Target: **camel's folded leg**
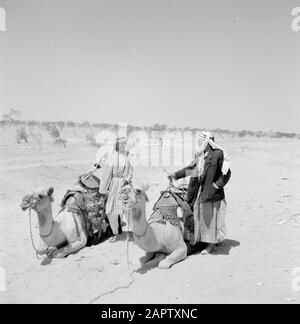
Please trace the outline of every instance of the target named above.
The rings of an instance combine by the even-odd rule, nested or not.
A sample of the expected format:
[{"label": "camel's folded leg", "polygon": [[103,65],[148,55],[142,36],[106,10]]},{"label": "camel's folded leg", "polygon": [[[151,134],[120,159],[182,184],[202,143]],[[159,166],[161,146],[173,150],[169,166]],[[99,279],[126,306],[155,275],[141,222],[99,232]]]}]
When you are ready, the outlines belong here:
[{"label": "camel's folded leg", "polygon": [[159,263],[159,268],[164,269],[170,268],[172,265],[180,261],[184,260],[187,256],[187,247],[185,243],[183,243],[179,248],[175,250],[163,260]]},{"label": "camel's folded leg", "polygon": [[54,252],[51,256],[54,258],[63,258],[81,249],[86,246],[87,240],[86,234],[82,233],[81,232],[80,239],[76,241],[71,243],[64,247]]},{"label": "camel's folded leg", "polygon": [[155,253],[155,257],[142,265],[145,267],[151,267],[156,266],[162,262],[162,260],[166,258],[166,255],[162,253]]},{"label": "camel's folded leg", "polygon": [[141,264],[142,265],[143,265],[149,261],[154,257],[155,253],[156,252],[147,252],[146,251],[145,256],[141,257],[139,260]]},{"label": "camel's folded leg", "polygon": [[46,255],[50,254],[56,250],[56,247],[41,247],[37,249],[38,256],[39,255]]}]

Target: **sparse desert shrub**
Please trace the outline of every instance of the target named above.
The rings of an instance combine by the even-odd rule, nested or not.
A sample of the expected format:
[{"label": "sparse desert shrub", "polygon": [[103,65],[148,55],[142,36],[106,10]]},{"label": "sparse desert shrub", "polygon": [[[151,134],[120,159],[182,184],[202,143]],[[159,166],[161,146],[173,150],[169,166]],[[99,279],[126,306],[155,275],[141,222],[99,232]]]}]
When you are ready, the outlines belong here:
[{"label": "sparse desert shrub", "polygon": [[71,128],[76,127],[76,124],[72,121],[67,121],[66,124],[67,127],[73,127]]},{"label": "sparse desert shrub", "polygon": [[95,134],[90,133],[86,135],[86,140],[89,144],[90,145],[95,146],[99,146],[97,143],[96,139],[94,135]]},{"label": "sparse desert shrub", "polygon": [[67,121],[66,124],[67,127],[71,128],[73,133],[76,138],[78,134],[77,133],[77,128],[79,125],[79,123],[76,123],[72,121]]},{"label": "sparse desert shrub", "polygon": [[80,125],[81,127],[86,128],[90,128],[91,126],[91,124],[89,122],[85,121],[86,122],[82,122]]},{"label": "sparse desert shrub", "polygon": [[22,143],[22,141],[25,141],[23,142],[28,143],[28,135],[26,131],[25,127],[20,127],[17,129],[17,133],[16,137],[17,143]]},{"label": "sparse desert shrub", "polygon": [[62,144],[66,149],[67,140],[64,138],[58,137],[60,138],[56,138],[54,141],[54,144],[58,144],[56,145]]},{"label": "sparse desert shrub", "polygon": [[162,124],[156,123],[152,126],[152,130],[155,131],[160,131],[158,132],[166,131],[168,127],[167,126],[166,124]]},{"label": "sparse desert shrub", "polygon": [[41,122],[33,120],[29,120],[28,122],[27,120],[27,124],[29,127],[38,126],[36,127],[41,126]]},{"label": "sparse desert shrub", "polygon": [[41,135],[40,134],[36,134],[35,137],[38,144],[40,150],[42,150],[41,141]]},{"label": "sparse desert shrub", "polygon": [[53,125],[53,123],[48,121],[43,121],[42,123],[42,127],[46,129],[48,131],[50,131]]},{"label": "sparse desert shrub", "polygon": [[54,125],[50,127],[49,130],[49,131],[51,138],[56,139],[61,137],[61,133],[59,129],[56,125]]},{"label": "sparse desert shrub", "polygon": [[67,140],[62,137],[61,132],[56,124],[51,124],[53,125],[47,125],[47,129],[52,139],[54,140],[54,144],[63,144],[64,147],[66,147]]},{"label": "sparse desert shrub", "polygon": [[[251,136],[255,136],[256,134],[255,132],[243,130],[237,133],[239,137]],[[230,132],[234,135],[235,132]]]},{"label": "sparse desert shrub", "polygon": [[62,132],[65,126],[65,122],[63,121],[58,121],[56,124],[59,128]]},{"label": "sparse desert shrub", "polygon": [[238,132],[238,136],[241,137],[245,137],[247,134],[247,132],[243,130],[243,131]]},{"label": "sparse desert shrub", "polygon": [[272,132],[270,136],[273,138],[297,138],[297,134],[295,133],[278,132],[277,132],[273,133]]}]

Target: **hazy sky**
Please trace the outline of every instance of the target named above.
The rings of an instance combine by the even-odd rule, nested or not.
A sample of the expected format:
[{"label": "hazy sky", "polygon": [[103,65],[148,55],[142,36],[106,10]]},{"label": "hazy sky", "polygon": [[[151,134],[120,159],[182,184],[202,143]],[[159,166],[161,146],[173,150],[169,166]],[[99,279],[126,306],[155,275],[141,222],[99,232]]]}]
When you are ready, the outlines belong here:
[{"label": "hazy sky", "polygon": [[294,32],[291,27],[293,7],[300,7],[300,0],[147,0],[0,0],[0,6],[6,10],[7,30],[0,33],[1,45],[1,109],[3,113],[12,108],[22,111],[26,119],[89,121],[113,123],[124,122],[139,125],[151,125],[157,122],[180,126],[194,126],[211,128],[290,131],[300,132],[300,32]]}]

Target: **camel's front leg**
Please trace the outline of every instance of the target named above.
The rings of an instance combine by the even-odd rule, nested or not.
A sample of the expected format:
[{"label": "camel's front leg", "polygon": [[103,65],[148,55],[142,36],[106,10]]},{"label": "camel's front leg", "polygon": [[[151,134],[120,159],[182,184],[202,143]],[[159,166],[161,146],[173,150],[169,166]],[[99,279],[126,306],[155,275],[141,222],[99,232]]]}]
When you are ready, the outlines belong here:
[{"label": "camel's front leg", "polygon": [[159,263],[159,268],[163,269],[167,269],[171,267],[174,264],[185,259],[187,256],[187,247],[185,243],[183,242],[179,248],[175,250],[163,260]]},{"label": "camel's front leg", "polygon": [[147,252],[146,251],[145,256],[141,257],[139,260],[141,264],[142,265],[143,265],[149,261],[154,257],[155,253],[156,252]]},{"label": "camel's front leg", "polygon": [[85,234],[83,232],[80,236],[80,239],[76,241],[71,243],[64,247],[54,252],[51,256],[54,258],[63,258],[81,249],[86,246],[87,240],[87,238]]},{"label": "camel's front leg", "polygon": [[144,263],[144,266],[147,267],[152,267],[156,266],[162,262],[162,260],[166,258],[166,255],[165,254],[156,252],[155,255],[156,256],[148,261],[149,262]]},{"label": "camel's front leg", "polygon": [[48,255],[52,253],[56,250],[56,247],[41,247],[43,248],[38,248],[37,251],[38,255],[42,256],[43,255]]}]

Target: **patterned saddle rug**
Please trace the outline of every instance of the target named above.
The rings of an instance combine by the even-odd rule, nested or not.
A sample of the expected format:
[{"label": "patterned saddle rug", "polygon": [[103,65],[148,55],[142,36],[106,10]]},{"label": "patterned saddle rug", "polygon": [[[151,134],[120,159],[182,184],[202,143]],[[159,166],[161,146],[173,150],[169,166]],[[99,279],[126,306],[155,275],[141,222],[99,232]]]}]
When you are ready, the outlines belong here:
[{"label": "patterned saddle rug", "polygon": [[89,242],[92,244],[98,244],[112,234],[107,216],[105,213],[105,204],[100,204],[101,197],[99,193],[99,188],[100,180],[95,176],[91,174],[85,174],[80,176],[76,184],[72,188],[67,191],[62,200],[61,205],[62,210],[66,210],[73,213],[79,214],[83,218]]},{"label": "patterned saddle rug", "polygon": [[175,226],[179,226],[182,232],[184,240],[189,243],[193,242],[194,224],[194,219],[193,212],[188,204],[185,199],[187,190],[185,187],[170,187],[165,190],[161,192],[159,198],[154,205],[152,214],[149,219],[149,223],[158,222],[164,224],[168,222]]}]

